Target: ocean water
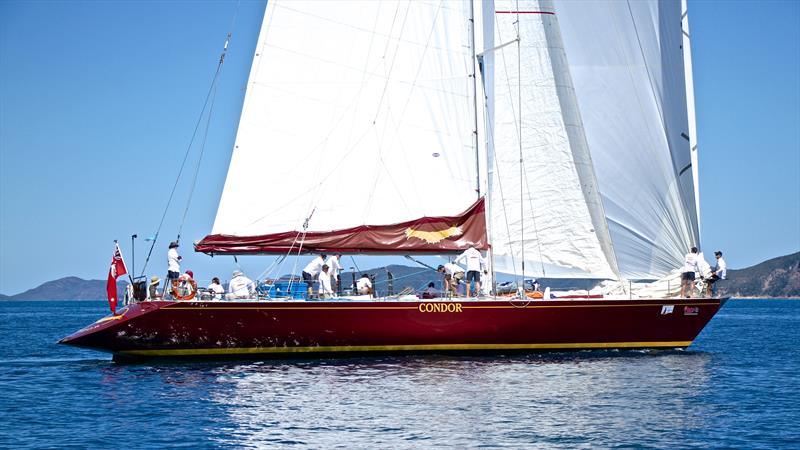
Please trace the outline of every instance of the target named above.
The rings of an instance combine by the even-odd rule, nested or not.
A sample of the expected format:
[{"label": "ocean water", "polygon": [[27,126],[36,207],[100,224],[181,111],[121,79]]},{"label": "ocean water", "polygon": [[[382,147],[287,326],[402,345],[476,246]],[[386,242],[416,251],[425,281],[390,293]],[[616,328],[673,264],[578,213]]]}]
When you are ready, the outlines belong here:
[{"label": "ocean water", "polygon": [[183,362],[119,365],[111,362],[109,355],[57,345],[55,341],[106,314],[105,302],[0,302],[0,447],[5,448],[416,448],[771,448],[798,448],[800,444],[800,301],[772,300],[730,300],[687,351],[592,351],[503,356],[416,356],[314,360]]}]

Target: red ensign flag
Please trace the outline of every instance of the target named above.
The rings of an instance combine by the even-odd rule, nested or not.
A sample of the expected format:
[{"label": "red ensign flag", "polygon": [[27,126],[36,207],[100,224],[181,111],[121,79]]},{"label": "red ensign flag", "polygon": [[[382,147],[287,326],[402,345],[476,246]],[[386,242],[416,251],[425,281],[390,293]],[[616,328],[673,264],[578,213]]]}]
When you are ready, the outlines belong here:
[{"label": "red ensign flag", "polygon": [[109,304],[113,315],[116,313],[117,297],[117,292],[116,281],[117,277],[127,274],[127,270],[122,257],[120,249],[118,244],[115,244],[115,250],[110,267],[107,284],[107,291]]}]

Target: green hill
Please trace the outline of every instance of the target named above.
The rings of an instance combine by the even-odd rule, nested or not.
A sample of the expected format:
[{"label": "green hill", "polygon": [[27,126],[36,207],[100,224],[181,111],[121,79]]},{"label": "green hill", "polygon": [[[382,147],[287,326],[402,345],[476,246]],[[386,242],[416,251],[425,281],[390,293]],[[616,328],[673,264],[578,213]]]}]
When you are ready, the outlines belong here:
[{"label": "green hill", "polygon": [[738,270],[728,270],[728,279],[719,283],[719,290],[722,295],[734,297],[800,297],[800,251],[793,254],[771,259],[749,268]]}]

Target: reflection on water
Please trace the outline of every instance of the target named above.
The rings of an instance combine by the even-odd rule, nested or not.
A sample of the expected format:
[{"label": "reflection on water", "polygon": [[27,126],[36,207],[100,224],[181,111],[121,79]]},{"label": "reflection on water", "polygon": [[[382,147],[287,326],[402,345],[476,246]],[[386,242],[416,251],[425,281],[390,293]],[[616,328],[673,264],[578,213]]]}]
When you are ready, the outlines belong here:
[{"label": "reflection on water", "polygon": [[[440,357],[420,357],[340,360],[315,363],[257,363],[219,367],[211,394],[212,401],[222,406],[232,424],[221,433],[214,433],[216,444],[255,448],[266,443],[279,444],[300,443],[316,447],[345,443],[356,447],[405,443],[409,446],[442,442],[459,447],[481,442],[488,445],[572,444],[589,446],[594,442],[646,442],[650,433],[655,443],[665,426],[687,433],[704,426],[702,407],[687,406],[683,399],[696,397],[707,388],[709,355],[688,352],[589,352],[530,356],[468,358]],[[682,434],[674,434],[675,444],[681,442]],[[598,417],[608,426],[598,428]]]}]

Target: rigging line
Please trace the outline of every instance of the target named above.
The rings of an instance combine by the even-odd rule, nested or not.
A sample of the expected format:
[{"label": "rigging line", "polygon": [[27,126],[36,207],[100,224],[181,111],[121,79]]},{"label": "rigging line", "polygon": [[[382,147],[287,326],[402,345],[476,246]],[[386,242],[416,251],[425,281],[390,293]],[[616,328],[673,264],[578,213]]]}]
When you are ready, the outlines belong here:
[{"label": "rigging line", "polygon": [[[144,276],[147,266],[152,255],[152,252],[158,240],[159,235],[176,190],[179,181],[195,138],[210,98],[212,96],[212,92],[216,92],[216,84],[228,45],[238,16],[241,0],[237,3],[224,46],[222,55],[216,70],[197,121],[174,184],[171,191],[166,205],[153,240],[150,247],[140,276]],[[180,239],[180,230],[178,236],[178,242]]]},{"label": "rigging line", "polygon": [[[646,57],[644,51],[638,31],[635,20],[629,0],[625,0],[627,5],[636,37],[637,37],[637,42],[642,58],[648,78],[649,86],[654,99],[659,100],[653,81],[649,65]],[[662,126],[664,130],[665,138],[667,138],[667,142],[670,142],[667,135],[666,124],[664,120],[661,103],[656,100],[656,106]]]},{"label": "rigging line", "polygon": [[431,266],[420,261],[416,259],[409,255],[405,255],[405,258],[410,260],[418,264],[427,268],[435,271],[436,269]]},{"label": "rigging line", "polygon": [[351,260],[357,272],[361,272],[361,271],[356,262],[353,256],[351,254],[350,256]]},{"label": "rigging line", "polygon": [[[505,206],[505,199],[503,193],[502,183],[500,175],[499,163],[496,152],[492,150],[492,156],[494,160],[496,176],[492,178],[497,180],[500,196],[503,206],[502,208],[506,230],[508,237],[507,245],[511,248],[511,234],[509,224],[508,215]],[[490,140],[492,144],[492,149],[494,149],[494,130],[492,121],[487,119],[486,122]],[[512,267],[516,275],[516,263],[514,253],[510,252]],[[488,96],[484,95],[485,108],[488,114],[489,109],[488,102]],[[483,91],[486,92],[485,80],[482,76]],[[494,277],[494,264],[493,266],[493,279]]]},{"label": "rigging line", "polygon": [[[428,53],[429,48],[431,48],[431,40],[438,24],[441,11],[443,7],[443,0],[441,0],[437,6],[436,13],[432,20],[431,26],[426,37],[425,45],[419,60],[423,61]],[[411,84],[410,91],[406,98],[405,103],[397,119],[399,124],[402,121],[412,97],[411,93],[417,89],[417,84],[424,65],[420,64],[417,68]],[[378,159],[375,164],[388,169],[383,159],[383,140],[382,138],[378,150]],[[380,115],[380,106],[388,90],[389,74],[379,103],[377,112],[374,120],[377,120],[378,113]],[[398,187],[391,175],[391,171],[386,170],[386,175],[399,194],[403,192]],[[376,170],[373,186],[377,185],[380,172]],[[399,127],[395,126],[393,135],[390,139],[394,139],[398,134]],[[387,125],[392,115],[387,111]],[[371,209],[373,199],[371,196],[368,209]],[[392,68],[394,65],[395,57],[392,62]],[[402,195],[397,195],[402,199]],[[405,163],[408,163],[407,158]],[[402,30],[401,35],[402,38]]]},{"label": "rigging line", "polygon": [[[303,231],[299,236],[301,236],[300,243],[298,247],[297,254],[292,270],[292,274],[296,273],[297,265],[299,258],[302,253],[302,250],[307,232],[307,230],[310,220],[313,216],[316,209],[316,207],[313,207],[312,211],[306,218],[303,224]],[[294,241],[296,242],[298,236],[296,236]]]},{"label": "rigging line", "polygon": [[[510,250],[512,246],[510,227],[500,173],[500,166],[496,151],[492,151],[495,164],[496,177],[502,203],[502,207],[508,238],[507,244]],[[500,51],[500,56],[502,60],[509,100],[513,98],[513,94],[508,73],[508,69],[504,51]],[[492,120],[487,120],[490,138],[494,145],[494,130]],[[495,17],[495,22],[500,40],[504,40],[500,34],[501,27],[496,14]],[[516,276],[516,259],[512,250],[510,254],[512,261],[512,267]],[[517,122],[517,114],[512,101],[511,103],[511,110],[514,121]],[[488,96],[485,97],[486,108],[488,113]],[[484,85],[484,92],[486,92],[485,79],[481,78]],[[518,143],[522,138],[517,134]],[[515,132],[519,131],[515,126]],[[519,35],[516,41],[518,43]]]},{"label": "rigging line", "polygon": [[[534,197],[531,195],[528,197],[530,209],[530,214],[532,221],[534,229],[534,233],[538,238],[538,229],[535,214],[535,210],[532,199]],[[539,255],[539,260],[541,264],[542,277],[546,277],[546,273],[544,264],[544,260],[541,245],[541,240],[536,238],[537,247]],[[523,163],[523,171],[525,174],[525,184],[528,189],[528,193],[531,194],[530,183],[527,176],[527,170],[524,170],[524,161]]]},{"label": "rigging line", "polygon": [[[196,186],[206,144],[214,107],[217,91],[218,83],[215,83],[207,117],[205,128],[198,158],[193,177],[185,209],[178,229],[177,238],[180,242],[180,238],[191,203]],[[218,71],[220,69],[224,59],[230,37],[229,33],[225,44],[225,48],[220,58],[220,64]]]},{"label": "rigging line", "polygon": [[158,237],[169,209],[190,153],[195,139],[206,110],[213,93],[220,69],[221,61],[217,67],[202,108],[194,129],[189,143],[187,147],[177,175],[169,196],[150,248],[140,276],[144,275],[153,250],[158,240]]},{"label": "rigging line", "polygon": [[373,118],[373,125],[377,120],[377,118],[380,113],[383,100],[388,89],[388,86],[391,79],[391,74],[393,70],[396,61],[400,43],[402,38],[408,15],[411,8],[411,2],[406,9],[402,24],[401,23],[400,33],[396,43],[394,55],[392,58],[388,73],[387,73],[383,91],[376,107],[375,115]]},{"label": "rigging line", "polygon": [[[519,0],[516,1],[516,13],[517,53],[517,80],[519,113],[518,126],[519,130],[518,132],[519,138],[518,142],[520,161],[520,225],[524,231],[524,182],[524,164],[522,140],[522,106],[521,53],[520,28],[521,26],[519,14]],[[525,240],[523,235],[520,240],[521,252],[521,268],[523,289],[522,291],[524,295],[525,261]]]}]

